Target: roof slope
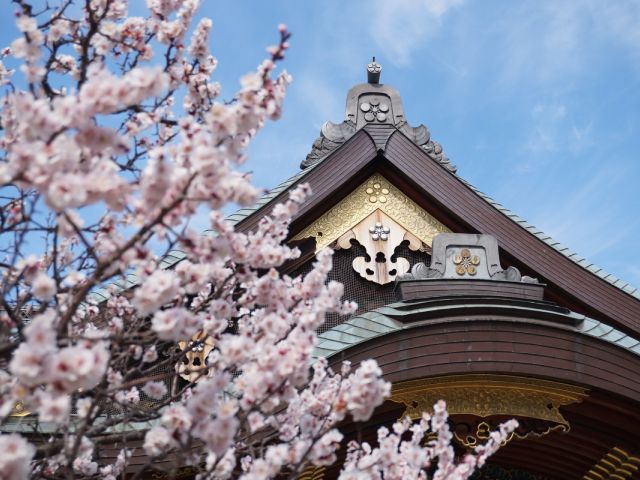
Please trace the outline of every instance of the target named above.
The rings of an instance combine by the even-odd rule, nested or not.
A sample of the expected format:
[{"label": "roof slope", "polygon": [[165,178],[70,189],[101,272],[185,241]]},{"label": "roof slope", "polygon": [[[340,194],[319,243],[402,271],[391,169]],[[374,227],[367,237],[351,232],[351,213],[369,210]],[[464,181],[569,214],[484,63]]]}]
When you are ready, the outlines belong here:
[{"label": "roof slope", "polygon": [[[397,319],[407,315],[407,311],[399,308],[405,304],[401,303],[391,304],[356,316],[318,335],[319,339],[315,354],[316,356],[329,357],[337,354],[353,346],[379,336],[403,329],[416,327],[415,323],[405,323]],[[573,312],[567,312],[565,317],[577,322],[575,327],[564,327],[574,329],[576,333],[596,338],[631,352],[640,357],[640,341],[621,332],[612,327],[601,322]],[[435,307],[429,306],[424,306],[425,311]],[[420,309],[410,311],[414,315]]]},{"label": "roof slope", "polygon": [[292,225],[292,237],[335,204],[372,173],[379,171],[398,187],[413,192],[410,196],[428,211],[435,209],[458,222],[458,233],[487,233],[496,236],[502,249],[520,261],[548,283],[563,292],[561,296],[580,302],[588,314],[613,325],[628,334],[640,336],[640,291],[590,263],[518,217],[453,173],[397,128],[387,139],[384,148],[380,148],[369,132],[362,128],[322,160],[285,181],[255,206],[238,212],[232,217],[239,230],[251,230],[262,216],[268,213],[275,204],[285,199],[289,189],[302,182],[309,183],[314,194],[302,208]]},{"label": "roof slope", "polygon": [[[640,289],[639,289],[607,272],[571,250],[552,238],[541,230],[520,217],[489,196],[485,194],[460,176],[456,175],[458,179],[494,208],[551,247],[581,267],[626,293],[640,299]],[[235,225],[241,222],[257,212],[272,202],[276,203],[282,200],[279,196],[298,184],[304,182],[305,177],[317,166],[319,162],[288,178],[262,197],[252,206],[238,210],[227,218]]]},{"label": "roof slope", "polygon": [[626,282],[608,273],[555,240],[551,237],[543,232],[503,206],[492,198],[482,192],[465,180],[459,177],[462,182],[487,202],[506,216],[521,226],[551,247],[575,263],[580,266],[628,294],[640,299],[640,290]]},{"label": "roof slope", "polygon": [[[636,335],[640,334],[640,290],[605,272],[517,216],[458,176],[437,142],[432,141],[426,126],[411,127],[406,120],[400,97],[396,89],[375,82],[356,85],[347,94],[345,120],[340,124],[326,123],[310,154],[302,165],[303,169],[267,193],[254,205],[231,214],[228,218],[240,231],[252,230],[263,215],[268,214],[275,204],[286,200],[289,189],[302,182],[310,183],[314,194],[300,210],[291,227],[292,237],[336,203],[373,172],[379,171],[400,188],[412,191],[416,201],[432,214],[454,219],[460,233],[487,233],[495,236],[504,250],[549,282],[560,288],[571,298],[590,308],[596,304],[595,313],[602,314],[616,327]],[[170,268],[185,257],[184,253],[176,250],[163,257],[164,268]],[[138,283],[134,275],[116,284],[124,290]],[[98,299],[107,296],[106,292],[96,291]]]}]

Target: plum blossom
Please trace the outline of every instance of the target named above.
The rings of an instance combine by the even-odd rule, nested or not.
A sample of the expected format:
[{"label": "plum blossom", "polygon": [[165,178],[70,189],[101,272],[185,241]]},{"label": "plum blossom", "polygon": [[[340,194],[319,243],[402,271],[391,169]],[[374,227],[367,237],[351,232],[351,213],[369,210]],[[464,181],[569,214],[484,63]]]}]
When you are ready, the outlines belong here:
[{"label": "plum blossom", "polygon": [[[433,416],[425,412],[419,421],[414,423],[407,417],[394,424],[391,431],[384,427],[378,430],[378,447],[374,448],[367,443],[358,444],[352,441],[348,446],[347,457],[339,478],[345,480],[364,478],[387,478],[392,479],[415,478],[431,478],[435,480],[466,480],[473,474],[476,468],[483,465],[487,458],[499,448],[500,444],[508,440],[517,426],[517,422],[512,420],[500,425],[499,430],[491,433],[490,438],[486,444],[476,447],[473,453],[466,454],[459,463],[455,463],[454,452],[451,445],[452,435],[447,422],[448,417],[445,403],[441,400],[433,408]],[[436,433],[436,439],[425,443],[424,438],[428,432]],[[427,472],[435,462],[436,468],[431,477],[427,477]],[[405,433],[411,433],[410,437],[406,438]]]},{"label": "plum blossom", "polygon": [[166,385],[162,382],[151,381],[146,383],[142,389],[143,393],[152,399],[159,400],[163,398],[167,394],[167,390]]},{"label": "plum blossom", "polygon": [[157,312],[153,317],[151,323],[152,328],[157,334],[160,339],[169,340],[179,340],[192,337],[198,331],[201,326],[198,316],[186,309],[181,307],[177,307]]},{"label": "plum blossom", "polygon": [[135,290],[133,301],[132,303],[140,315],[147,315],[157,310],[163,305],[171,301],[178,292],[179,285],[177,279],[171,272],[162,270],[156,270],[145,280],[141,287]]},{"label": "plum blossom", "polygon": [[[291,75],[276,71],[289,46],[286,26],[278,26],[279,41],[255,70],[241,77],[239,90],[232,99],[220,100],[221,86],[213,79],[218,62],[208,49],[212,21],[197,18],[198,0],[146,0],[148,11],[130,18],[126,0],[90,0],[81,9],[48,2],[29,8],[17,1],[19,38],[0,53],[0,152],[0,184],[13,198],[3,199],[0,232],[14,240],[0,269],[4,295],[0,329],[4,341],[0,375],[0,423],[18,401],[34,415],[26,417],[47,452],[35,458],[35,448],[19,435],[0,435],[0,479],[26,479],[33,471],[46,478],[97,477],[113,480],[131,474],[132,444],[128,444],[132,425],[153,425],[144,434],[143,449],[152,460],[165,455],[195,469],[199,479],[227,479],[241,472],[242,479],[274,478],[312,464],[332,465],[343,436],[336,427],[350,415],[355,422],[367,420],[389,395],[389,385],[375,361],[366,359],[354,370],[346,363],[335,373],[324,359],[314,358],[317,334],[328,313],[351,314],[356,305],[342,300],[343,286],[327,279],[332,266],[331,250],[319,251],[309,273],[293,278],[282,271],[286,261],[298,259],[301,251],[288,245],[289,227],[310,194],[309,186],[299,185],[250,231],[240,231],[223,213],[230,204],[250,206],[262,193],[246,172],[248,145],[268,120],[279,118]],[[342,478],[424,478],[424,466],[438,457],[438,470],[454,478],[463,478],[494,451],[513,426],[508,424],[492,436],[488,444],[456,465],[452,452],[444,407],[438,403],[432,416],[412,425],[405,422],[379,432],[379,446],[350,445]],[[187,348],[205,373],[195,383],[179,377],[179,363],[186,361],[183,345],[196,335],[211,347],[206,359],[197,342]],[[198,217],[210,220],[210,231],[203,235],[191,226]],[[438,442],[424,446],[421,442],[428,428],[438,433]],[[103,462],[115,441],[120,451],[111,465]],[[39,244],[45,245],[37,255],[23,255]]]},{"label": "plum blossom", "polygon": [[35,448],[22,437],[17,434],[8,434],[4,435],[0,435],[0,477],[7,480],[26,480],[29,476],[31,472],[30,463],[35,454]]},{"label": "plum blossom", "polygon": [[22,343],[14,352],[13,357],[9,366],[11,373],[17,377],[22,384],[29,386],[34,386],[43,382],[47,379],[48,367],[48,357],[46,351],[39,350],[28,343]]},{"label": "plum blossom", "polygon": [[48,378],[54,388],[60,391],[71,393],[80,388],[85,390],[93,388],[100,382],[106,370],[109,356],[105,342],[97,342],[92,345],[91,343],[63,348],[53,356],[48,366]]},{"label": "plum blossom", "polygon": [[44,392],[38,396],[39,404],[38,409],[39,421],[58,423],[65,423],[68,419],[70,413],[71,401],[70,396],[63,394],[52,394]]},{"label": "plum blossom", "polygon": [[358,370],[349,377],[350,385],[346,396],[347,408],[352,414],[355,421],[368,419],[371,415],[375,407],[381,404],[390,393],[391,384],[380,379],[382,373],[376,362],[372,360],[368,360],[363,362]]},{"label": "plum blossom", "polygon": [[132,389],[126,390],[120,390],[115,394],[114,399],[119,403],[123,405],[134,405],[140,403],[140,395],[139,390],[135,387],[130,388]]},{"label": "plum blossom", "polygon": [[55,281],[46,274],[42,272],[37,275],[33,281],[32,288],[33,293],[36,298],[43,301],[47,301],[51,299],[54,295],[56,291],[56,286]]},{"label": "plum blossom", "polygon": [[143,446],[144,450],[149,456],[154,457],[161,455],[167,451],[173,443],[173,441],[168,430],[163,427],[158,426],[150,429],[145,435]]},{"label": "plum blossom", "polygon": [[[94,444],[86,436],[80,437],[80,440],[76,458],[72,461],[73,470],[77,473],[87,476],[91,476],[96,474],[98,470],[98,464],[93,460]],[[70,447],[77,442],[76,436],[71,436],[68,442]]]},{"label": "plum blossom", "polygon": [[309,457],[311,462],[318,466],[324,466],[333,464],[336,460],[336,452],[343,438],[341,433],[334,429],[322,436],[318,442],[316,442],[311,451]]},{"label": "plum blossom", "polygon": [[145,351],[143,355],[142,359],[144,363],[151,363],[155,362],[158,358],[158,355],[154,344],[148,348]]}]

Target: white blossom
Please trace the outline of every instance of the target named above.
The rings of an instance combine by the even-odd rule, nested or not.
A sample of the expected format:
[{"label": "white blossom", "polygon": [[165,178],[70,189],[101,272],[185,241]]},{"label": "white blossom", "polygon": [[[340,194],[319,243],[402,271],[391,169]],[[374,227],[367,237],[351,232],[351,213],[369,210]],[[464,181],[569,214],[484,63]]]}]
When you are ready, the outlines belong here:
[{"label": "white blossom", "polygon": [[39,273],[33,281],[32,288],[33,293],[36,298],[43,301],[47,301],[51,299],[54,295],[56,291],[56,286],[55,281],[51,278],[45,273]]},{"label": "white blossom", "polygon": [[30,463],[35,453],[35,448],[19,435],[15,434],[8,434],[4,435],[0,435],[0,478],[7,480],[25,480],[29,477],[31,470]]},{"label": "white blossom", "polygon": [[158,456],[166,452],[173,442],[167,429],[158,426],[150,429],[145,435],[143,446],[144,450],[149,456],[154,457]]}]

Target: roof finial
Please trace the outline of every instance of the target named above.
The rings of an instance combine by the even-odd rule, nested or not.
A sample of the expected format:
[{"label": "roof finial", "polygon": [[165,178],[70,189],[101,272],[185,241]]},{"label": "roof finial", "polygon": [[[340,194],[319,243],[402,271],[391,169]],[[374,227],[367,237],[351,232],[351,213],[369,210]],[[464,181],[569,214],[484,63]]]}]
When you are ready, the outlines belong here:
[{"label": "roof finial", "polygon": [[379,84],[380,74],[382,69],[381,64],[377,63],[374,56],[371,63],[369,63],[367,67],[367,71],[368,83],[375,84]]}]

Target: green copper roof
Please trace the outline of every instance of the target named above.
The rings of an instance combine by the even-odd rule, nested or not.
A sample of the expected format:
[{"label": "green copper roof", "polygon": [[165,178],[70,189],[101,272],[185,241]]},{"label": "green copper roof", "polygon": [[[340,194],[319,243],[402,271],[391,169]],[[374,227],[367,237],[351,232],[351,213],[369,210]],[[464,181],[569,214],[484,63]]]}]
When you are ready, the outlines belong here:
[{"label": "green copper roof", "polygon": [[[427,322],[411,322],[404,323],[389,316],[399,318],[410,313],[414,315],[422,311],[433,311],[432,307],[415,308],[409,311],[400,307],[408,305],[402,301],[382,307],[353,317],[344,323],[320,334],[318,344],[315,351],[315,357],[330,357],[358,344],[380,336],[405,329],[417,328]],[[577,327],[563,326],[558,323],[559,328],[567,328],[580,334],[590,336],[607,342],[640,356],[640,341],[621,332],[606,324],[574,312],[568,312],[565,316],[569,319],[578,321]],[[496,304],[498,310],[502,306]],[[434,307],[444,310],[443,307]],[[530,310],[535,313],[535,308]],[[432,319],[429,323],[433,325]]]}]

